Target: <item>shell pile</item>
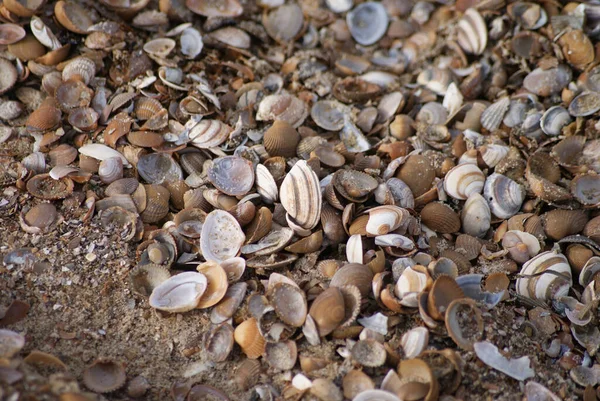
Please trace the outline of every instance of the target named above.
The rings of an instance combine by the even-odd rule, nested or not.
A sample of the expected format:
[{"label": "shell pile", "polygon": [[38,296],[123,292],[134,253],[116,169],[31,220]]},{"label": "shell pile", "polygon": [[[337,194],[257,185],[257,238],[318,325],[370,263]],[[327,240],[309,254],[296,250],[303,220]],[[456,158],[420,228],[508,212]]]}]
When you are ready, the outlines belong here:
[{"label": "shell pile", "polygon": [[[82,2],[5,0],[0,7],[0,180],[3,190],[0,213],[14,214],[26,236],[64,229],[65,220],[97,225],[135,247],[135,259],[127,273],[136,308],[201,321],[203,358],[212,364],[235,361],[231,378],[250,399],[343,401],[469,399],[470,384],[463,376],[464,359],[479,357],[481,365],[522,381],[533,376],[528,358],[512,355],[511,343],[486,329],[495,308],[517,304],[519,316],[509,323],[534,332],[547,363],[561,365],[565,383],[561,396],[593,393],[598,382],[600,242],[600,70],[596,39],[600,39],[600,6],[594,3],[477,1],[328,1],[149,0]],[[126,384],[124,364],[98,356],[81,375],[84,387],[96,393],[114,392]],[[9,386],[20,380],[9,362],[23,348],[26,338],[12,330],[0,330],[0,376],[7,374]],[[173,399],[229,399],[221,390],[205,385],[179,385],[173,385]],[[558,398],[556,380],[541,376],[519,390]],[[150,387],[144,376],[130,380],[126,391],[140,398]],[[336,351],[327,358],[318,356],[322,347],[332,343]],[[32,360],[51,358],[32,353]],[[279,382],[268,382],[275,371]]]}]

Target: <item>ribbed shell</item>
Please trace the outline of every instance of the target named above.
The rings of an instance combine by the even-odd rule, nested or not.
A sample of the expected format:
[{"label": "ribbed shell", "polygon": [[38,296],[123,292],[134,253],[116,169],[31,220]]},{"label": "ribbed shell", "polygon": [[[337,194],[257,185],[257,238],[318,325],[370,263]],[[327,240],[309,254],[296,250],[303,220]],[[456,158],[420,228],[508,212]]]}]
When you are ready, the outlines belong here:
[{"label": "ribbed shell", "polygon": [[57,108],[53,107],[40,107],[29,115],[26,124],[28,131],[33,132],[42,132],[50,130],[56,127],[61,121],[62,115],[61,111]]},{"label": "ribbed shell", "polygon": [[167,188],[160,185],[145,185],[147,204],[145,210],[140,215],[144,223],[155,223],[157,222],[166,216],[169,210],[169,202],[170,194]]},{"label": "ribbed shell", "polygon": [[296,155],[296,148],[300,140],[300,136],[294,127],[286,121],[276,120],[270,128],[264,133],[263,144],[266,151],[272,156],[292,157]]},{"label": "ribbed shell", "polygon": [[189,136],[192,141],[191,144],[199,148],[212,148],[221,145],[228,137],[232,129],[231,127],[218,120],[202,120],[190,131]]},{"label": "ribbed shell", "polygon": [[300,127],[308,115],[308,108],[304,102],[296,97],[288,94],[281,94],[279,95],[271,95],[264,98],[260,104],[255,118],[259,121],[264,121],[283,120],[291,125],[295,128]]},{"label": "ribbed shell", "polygon": [[81,80],[87,86],[96,73],[96,68],[95,64],[91,59],[84,57],[78,57],[68,63],[63,70],[62,75],[63,81],[67,81],[71,79]]},{"label": "ribbed shell", "polygon": [[482,113],[480,122],[485,129],[492,132],[499,128],[510,105],[510,101],[509,97],[503,97],[491,105]]},{"label": "ribbed shell", "polygon": [[464,15],[458,23],[458,35],[457,40],[459,44],[466,52],[477,55],[482,54],[486,47],[488,37],[486,24],[484,20],[477,10],[473,8],[470,8],[466,10]]},{"label": "ribbed shell", "polygon": [[287,175],[281,185],[280,192],[281,203],[288,214],[296,224],[305,229],[310,230],[318,224],[321,213],[322,201],[320,185],[317,175],[308,165],[306,161],[300,160],[294,166]]},{"label": "ribbed shell", "polygon": [[459,231],[461,224],[460,218],[458,216],[448,205],[437,202],[433,202],[426,205],[421,212],[421,218],[423,223],[433,230],[443,234],[452,233]]}]

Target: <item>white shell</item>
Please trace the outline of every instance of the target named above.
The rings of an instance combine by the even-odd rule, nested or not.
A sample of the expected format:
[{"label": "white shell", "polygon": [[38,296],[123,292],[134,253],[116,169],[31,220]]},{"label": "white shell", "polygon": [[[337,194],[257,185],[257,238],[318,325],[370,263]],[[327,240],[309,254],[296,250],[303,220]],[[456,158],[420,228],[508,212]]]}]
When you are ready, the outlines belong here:
[{"label": "white shell", "polygon": [[405,268],[397,282],[394,289],[395,295],[399,298],[402,305],[415,308],[418,306],[417,295],[427,286],[427,274],[414,270],[410,266]]},{"label": "white shell", "polygon": [[124,166],[129,167],[131,166],[129,162],[122,154],[115,150],[105,145],[99,144],[86,144],[78,149],[79,153],[96,159],[100,161],[115,157],[120,158],[122,161]]},{"label": "white shell", "polygon": [[190,27],[185,29],[182,33],[180,37],[180,41],[181,51],[185,56],[191,59],[196,58],[201,52],[203,48],[203,42],[202,37],[198,30],[192,27]]},{"label": "white shell", "polygon": [[193,145],[199,148],[210,148],[218,146],[225,142],[232,130],[232,128],[219,120],[202,120],[190,130],[189,137],[192,141],[192,145]]},{"label": "white shell", "polygon": [[208,214],[202,227],[200,242],[202,254],[207,261],[215,261],[220,263],[226,260],[237,256],[245,240],[245,236],[237,220],[228,212],[221,210],[214,210]]},{"label": "white shell", "polygon": [[346,15],[346,21],[351,34],[356,42],[364,46],[368,46],[373,44],[383,37],[387,30],[389,20],[386,9],[380,2],[366,2],[359,5]]},{"label": "white shell", "polygon": [[300,227],[307,230],[311,230],[317,225],[320,220],[322,202],[321,191],[318,178],[316,174],[305,160],[299,160],[286,176],[280,187],[280,197],[281,203],[290,219]]},{"label": "white shell", "polygon": [[496,144],[491,144],[482,146],[479,150],[481,154],[483,160],[487,166],[491,167],[495,167],[508,153],[510,149],[508,146]]},{"label": "white shell", "polygon": [[429,332],[427,328],[423,327],[417,327],[403,334],[401,340],[401,344],[405,354],[406,358],[410,359],[415,358],[421,354],[424,351],[428,344],[429,338]]},{"label": "white shell", "polygon": [[59,49],[63,46],[50,29],[44,23],[40,18],[36,16],[32,16],[30,23],[31,31],[38,41],[46,47],[53,50]]},{"label": "white shell", "polygon": [[466,10],[464,15],[458,23],[458,33],[457,40],[460,46],[468,53],[479,55],[483,53],[487,45],[488,35],[487,28],[484,20],[477,10],[473,8],[470,8]]},{"label": "white shell", "polygon": [[[523,296],[544,301],[553,299],[557,299],[567,294],[572,284],[572,277],[571,268],[566,257],[562,254],[552,251],[547,251],[536,256],[524,264],[521,270],[520,274],[529,276],[534,275],[536,277],[528,277],[518,278],[516,284],[516,289],[519,294]],[[547,271],[552,271],[560,274],[539,274]]]},{"label": "white shell", "polygon": [[368,151],[371,147],[371,146],[367,139],[360,129],[349,119],[346,119],[343,127],[340,133],[340,138],[348,151],[353,153],[364,152]]},{"label": "white shell", "polygon": [[387,391],[375,389],[371,389],[362,392],[355,396],[352,401],[402,401],[395,395]]},{"label": "white shell", "polygon": [[511,179],[503,175],[496,173],[492,173],[487,179],[484,186],[484,197],[488,202],[492,213],[499,218],[503,219],[507,219],[515,215],[520,209],[525,197],[525,191],[523,187]]},{"label": "white shell", "polygon": [[278,200],[278,190],[277,185],[272,175],[268,169],[263,164],[258,164],[256,167],[256,172],[255,177],[257,190],[261,197],[264,202],[268,204],[272,204]]},{"label": "white shell", "polygon": [[459,165],[451,169],[446,175],[444,181],[444,189],[448,195],[459,200],[466,200],[471,195],[475,193],[481,193],[485,180],[485,176],[481,170],[474,164],[467,163]]},{"label": "white shell", "polygon": [[325,2],[329,9],[335,13],[342,13],[347,11],[351,9],[353,5],[353,0],[325,0]]},{"label": "white shell", "polygon": [[98,174],[103,183],[109,184],[123,177],[123,163],[121,158],[114,157],[103,160],[100,164],[98,170]]},{"label": "white shell", "polygon": [[479,359],[489,366],[517,380],[522,381],[535,376],[535,372],[530,366],[530,360],[527,355],[517,359],[508,359],[500,352],[496,346],[489,342],[488,341],[474,343],[474,350]]},{"label": "white shell", "polygon": [[186,272],[173,276],[162,283],[155,288],[150,296],[149,301],[150,306],[157,309],[169,312],[185,312],[194,309],[198,304],[208,285],[207,279],[204,274],[196,272]]},{"label": "white shell", "polygon": [[452,116],[458,112],[461,109],[464,99],[462,94],[455,82],[451,82],[448,87],[442,103],[442,104],[447,110],[449,115]]},{"label": "white shell", "polygon": [[510,104],[510,100],[508,96],[505,96],[500,99],[491,105],[482,113],[480,121],[483,127],[489,131],[492,132],[498,129],[503,120],[505,115],[509,108]]},{"label": "white shell", "polygon": [[468,198],[465,203],[461,214],[462,228],[463,232],[472,236],[481,238],[485,236],[491,225],[491,211],[488,204],[481,194],[475,193]]},{"label": "white shell", "polygon": [[396,247],[407,251],[414,250],[415,246],[414,242],[407,237],[399,234],[387,234],[385,235],[380,235],[375,238],[375,244],[381,246],[387,246]]},{"label": "white shell", "polygon": [[145,52],[153,56],[163,58],[167,57],[171,51],[175,48],[176,44],[175,40],[168,38],[159,38],[148,41],[144,44],[143,49]]},{"label": "white shell", "polygon": [[354,263],[363,264],[363,250],[362,239],[360,234],[353,234],[348,240],[346,248],[346,253],[347,259],[349,263]]},{"label": "white shell", "polygon": [[397,229],[403,223],[407,220],[410,214],[407,210],[397,206],[385,205],[373,208],[368,211],[369,217],[366,227],[367,234],[368,233],[375,236],[380,235],[384,235]]}]

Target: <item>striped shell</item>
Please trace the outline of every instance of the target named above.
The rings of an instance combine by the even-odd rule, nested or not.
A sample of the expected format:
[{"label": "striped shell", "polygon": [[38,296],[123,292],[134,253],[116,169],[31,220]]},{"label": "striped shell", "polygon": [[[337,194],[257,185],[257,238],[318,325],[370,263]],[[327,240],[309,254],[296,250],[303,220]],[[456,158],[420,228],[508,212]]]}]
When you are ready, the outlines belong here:
[{"label": "striped shell", "polygon": [[316,174],[304,160],[299,160],[286,176],[281,185],[280,192],[281,203],[288,215],[289,219],[299,226],[307,230],[313,229],[318,223],[320,219],[322,202],[321,191],[319,181]]},{"label": "striped shell", "polygon": [[259,121],[267,121],[282,120],[290,124],[295,128],[299,127],[304,121],[309,113],[307,105],[301,100],[294,96],[287,94],[282,94],[278,95],[271,95],[264,98],[259,105],[258,111],[255,118]]},{"label": "striped shell", "polygon": [[473,193],[466,201],[463,207],[462,214],[461,213],[462,228],[463,232],[473,236],[483,238],[491,226],[491,211],[488,204],[482,195],[478,193]]},{"label": "striped shell", "polygon": [[218,120],[203,120],[192,128],[189,134],[190,139],[192,140],[191,144],[196,147],[205,149],[215,147],[220,145],[227,140],[228,137],[232,130],[232,128],[226,124]]},{"label": "striped shell", "polygon": [[[524,264],[520,274],[529,276],[536,275],[535,277],[528,277],[518,278],[516,284],[516,290],[520,295],[534,299],[545,301],[556,299],[567,294],[572,284],[571,268],[566,257],[562,254],[551,251],[539,254]],[[540,274],[548,271],[556,272],[551,274]]]},{"label": "striped shell", "polygon": [[484,186],[484,197],[488,202],[492,213],[497,217],[503,219],[507,219],[515,215],[519,210],[525,198],[525,191],[523,187],[511,179],[503,175],[496,173],[492,173],[487,179]]},{"label": "striped shell", "polygon": [[459,165],[451,169],[446,175],[444,181],[444,190],[452,197],[459,200],[466,200],[471,195],[475,193],[481,193],[485,180],[485,176],[481,170],[474,164],[467,163]]},{"label": "striped shell", "polygon": [[477,10],[473,8],[470,8],[466,10],[464,15],[458,23],[458,44],[468,53],[478,55],[482,54],[487,45],[488,34],[487,33],[487,28],[484,20]]},{"label": "striped shell", "polygon": [[65,67],[62,73],[63,81],[67,81],[71,79],[82,81],[87,86],[96,73],[96,68],[95,64],[91,59],[84,57],[77,57],[69,62]]}]

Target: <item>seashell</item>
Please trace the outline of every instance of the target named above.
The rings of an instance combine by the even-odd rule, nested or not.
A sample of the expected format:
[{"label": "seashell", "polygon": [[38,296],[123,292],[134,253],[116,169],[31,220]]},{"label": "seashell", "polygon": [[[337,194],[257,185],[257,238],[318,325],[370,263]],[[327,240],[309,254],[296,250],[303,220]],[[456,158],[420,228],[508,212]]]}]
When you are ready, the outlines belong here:
[{"label": "seashell", "polygon": [[292,157],[296,155],[296,149],[300,140],[300,136],[293,126],[287,122],[282,120],[276,120],[270,128],[266,130],[263,139],[263,143],[266,151],[272,156]]},{"label": "seashell", "polygon": [[374,389],[368,389],[356,395],[351,401],[400,401],[400,399],[394,394],[387,391]]},{"label": "seashell", "polygon": [[412,192],[410,188],[405,182],[398,178],[389,178],[386,182],[388,188],[391,194],[394,199],[394,204],[400,207],[411,209],[415,207],[414,201],[414,197]]},{"label": "seashell", "polygon": [[256,116],[256,120],[261,121],[268,121],[281,120],[291,125],[295,128],[300,127],[308,115],[308,109],[305,103],[296,97],[288,94],[281,94],[279,95],[270,95],[265,97],[260,103]]},{"label": "seashell", "polygon": [[68,62],[68,64],[64,68],[62,74],[63,81],[75,80],[83,82],[87,86],[95,76],[96,72],[96,66],[94,62],[90,59],[86,57],[77,57]]},{"label": "seashell", "polygon": [[108,147],[108,146],[97,143],[92,143],[90,144],[84,145],[77,150],[83,155],[88,156],[101,161],[104,160],[109,159],[112,157],[116,157],[120,158],[124,166],[130,167],[129,161],[120,153],[113,149]]},{"label": "seashell", "polygon": [[[164,266],[152,264],[137,265],[130,273],[129,275],[132,287],[135,292],[144,296],[150,296],[155,288],[170,278],[170,273]],[[117,206],[106,210],[118,208]],[[105,215],[103,212],[103,218]]]},{"label": "seashell", "polygon": [[569,104],[568,111],[571,116],[578,117],[587,116],[591,115],[600,110],[600,95],[596,92],[583,92],[574,98]]},{"label": "seashell", "polygon": [[410,213],[405,209],[395,206],[385,206],[381,206],[369,209],[369,218],[366,227],[367,234],[376,235],[383,235],[396,230],[398,228],[403,224],[406,223]]},{"label": "seashell", "polygon": [[548,17],[545,10],[539,4],[527,2],[515,2],[507,6],[507,11],[508,15],[525,29],[530,30],[535,30],[540,28],[546,24],[548,20]]},{"label": "seashell", "polygon": [[301,33],[304,23],[304,18],[302,9],[297,3],[290,3],[288,4],[284,4],[263,14],[262,22],[265,29],[269,36],[279,43],[289,43],[294,41]]},{"label": "seashell", "polygon": [[343,287],[347,285],[354,285],[359,289],[362,297],[367,297],[371,290],[371,285],[373,277],[373,274],[369,267],[365,265],[355,263],[351,263],[343,266],[335,273],[330,283],[330,287]]},{"label": "seashell", "polygon": [[522,231],[511,230],[505,233],[502,239],[502,246],[509,251],[512,259],[519,263],[524,263],[539,253],[541,248],[537,238],[530,234]]},{"label": "seashell", "polygon": [[576,234],[582,231],[583,228],[588,221],[587,213],[582,210],[566,210],[556,209],[548,212],[541,216],[545,231],[548,237],[555,240],[559,240],[570,235]]},{"label": "seashell", "polygon": [[252,165],[244,158],[236,156],[228,156],[215,159],[208,171],[208,177],[211,182],[216,188],[225,193],[232,196],[244,195],[249,192],[254,184],[254,173]]},{"label": "seashell", "polygon": [[431,317],[437,320],[444,320],[447,309],[451,302],[457,299],[464,298],[464,294],[462,290],[452,277],[443,275],[439,277],[435,280],[427,298],[427,311]]},{"label": "seashell", "polygon": [[497,217],[503,219],[507,219],[515,215],[519,210],[525,198],[525,191],[523,187],[504,175],[493,173],[486,179],[484,187],[484,196],[488,202],[491,212]]},{"label": "seashell", "polygon": [[24,231],[31,233],[41,233],[50,227],[57,219],[58,215],[55,205],[48,203],[42,203],[32,207],[25,215],[21,214],[20,217],[21,226]]},{"label": "seashell", "polygon": [[232,131],[231,127],[218,120],[203,120],[192,128],[189,133],[189,137],[192,145],[202,149],[212,148],[220,145],[226,141]]},{"label": "seashell", "polygon": [[293,368],[297,360],[297,347],[295,341],[284,341],[286,342],[270,343],[266,343],[265,355],[265,359],[272,368],[279,370],[289,370]]},{"label": "seashell", "polygon": [[69,114],[68,121],[73,127],[78,130],[87,132],[95,130],[97,127],[99,115],[94,109],[86,107],[82,107],[75,109]]},{"label": "seashell", "polygon": [[53,179],[49,174],[37,174],[27,181],[26,187],[28,192],[34,197],[47,200],[54,200],[63,199],[70,195],[73,191],[74,185],[73,181],[69,177],[64,177],[57,180]]},{"label": "seashell", "polygon": [[225,27],[210,33],[210,37],[220,42],[230,46],[242,49],[246,49],[250,48],[251,40],[250,36],[246,32],[241,29],[233,27]]},{"label": "seashell", "polygon": [[313,395],[320,400],[343,401],[343,397],[342,393],[338,387],[330,380],[321,378],[318,378],[313,381],[309,391]]},{"label": "seashell", "polygon": [[560,169],[555,160],[547,153],[538,151],[531,155],[527,162],[526,177],[532,191],[535,195],[544,200],[550,202],[555,202],[567,200],[571,198],[571,194],[565,188],[556,185],[561,176]]},{"label": "seashell", "polygon": [[428,158],[422,155],[410,155],[397,171],[396,176],[398,178],[408,186],[412,192],[413,197],[417,198],[427,192],[431,188],[435,175],[435,169]]},{"label": "seashell", "polygon": [[479,148],[479,151],[483,160],[488,167],[495,167],[503,159],[508,155],[510,149],[508,146],[493,144],[485,145]]},{"label": "seashell", "polygon": [[437,202],[433,202],[428,204],[421,210],[421,219],[424,224],[433,230],[443,234],[450,234],[459,231],[461,226],[461,221],[458,215],[446,204]]},{"label": "seashell", "polygon": [[593,50],[594,46],[586,34],[581,29],[574,29],[567,32],[558,39],[558,44],[561,46],[563,54],[568,63],[579,70],[583,70],[588,65],[594,61]]},{"label": "seashell", "polygon": [[470,8],[465,11],[464,15],[460,20],[458,24],[458,28],[457,41],[464,51],[471,54],[479,55],[483,53],[487,45],[488,34],[487,33],[487,27],[483,18],[475,8]]},{"label": "seashell", "polygon": [[36,38],[41,43],[48,48],[52,50],[56,50],[61,48],[62,46],[52,31],[44,23],[40,18],[36,16],[32,16],[30,23],[30,27],[33,34]]},{"label": "seashell", "polygon": [[344,122],[350,111],[348,107],[334,100],[322,100],[315,103],[311,109],[311,117],[318,126],[329,131],[340,131],[344,126]]},{"label": "seashell", "polygon": [[121,158],[109,158],[102,161],[99,167],[98,174],[103,183],[109,184],[123,177],[123,164]]},{"label": "seashell", "polygon": [[146,194],[146,206],[140,216],[145,223],[151,223],[158,222],[166,216],[169,210],[169,203],[170,193],[165,187],[153,184],[144,186]]},{"label": "seashell", "polygon": [[8,45],[8,52],[17,58],[22,61],[27,61],[36,59],[43,56],[47,52],[45,47],[32,35],[26,35],[24,38],[17,42]]},{"label": "seashell", "polygon": [[[381,89],[378,84],[367,82],[366,80],[355,77],[348,77],[338,81],[333,85],[332,93],[337,100],[346,103],[362,103],[374,98],[374,97],[380,93]],[[349,120],[347,118],[345,122],[346,124]]]},{"label": "seashell", "polygon": [[178,181],[183,179],[183,174],[180,166],[169,154],[163,153],[153,153],[140,156],[136,167],[139,174],[146,182],[159,185],[168,182]]},{"label": "seashell", "polygon": [[351,34],[355,41],[364,46],[368,46],[374,44],[383,37],[387,30],[389,19],[385,8],[381,3],[371,2],[365,2],[357,6],[351,11],[346,14],[346,22]]},{"label": "seashell", "polygon": [[157,309],[173,313],[176,312],[185,312],[196,308],[208,285],[207,279],[204,274],[193,272],[183,272],[168,279],[157,286],[152,292],[149,299],[150,306]]},{"label": "seashell", "polygon": [[446,68],[429,67],[425,69],[418,75],[417,79],[417,83],[423,86],[432,91],[438,95],[443,96],[445,95],[450,83],[454,82],[454,79],[450,70]]},{"label": "seashell", "polygon": [[444,190],[452,197],[459,200],[466,200],[471,195],[476,193],[479,194],[483,189],[485,181],[485,176],[482,172],[476,165],[468,163],[459,165],[451,169],[446,175],[444,181]]},{"label": "seashell", "polygon": [[202,36],[198,30],[192,27],[188,27],[181,33],[180,40],[181,53],[190,59],[194,59],[199,56],[202,51],[203,47],[203,41]]},{"label": "seashell", "polygon": [[284,323],[293,327],[301,327],[304,323],[308,310],[306,297],[303,291],[296,286],[285,283],[276,283],[270,291],[269,297],[277,315]]},{"label": "seashell", "polygon": [[29,116],[26,122],[26,127],[29,132],[38,133],[42,133],[53,129],[57,127],[60,123],[62,118],[62,114],[60,110],[55,107],[48,106],[46,107],[41,107],[32,112]]},{"label": "seashell", "polygon": [[571,192],[576,199],[585,206],[596,206],[600,204],[600,175],[590,173],[578,175],[571,181]]},{"label": "seashell", "polygon": [[208,214],[202,228],[201,240],[200,243],[203,256],[208,261],[215,261],[220,263],[226,260],[237,256],[242,245],[246,238],[239,224],[231,214],[221,210],[215,210]]},{"label": "seashell", "polygon": [[309,311],[309,313],[314,320],[317,326],[319,336],[324,337],[332,332],[344,321],[345,315],[345,306],[343,294],[340,289],[335,286],[332,286],[320,294],[313,302]]},{"label": "seashell", "polygon": [[320,230],[313,233],[308,236],[301,239],[284,248],[287,252],[296,253],[300,253],[302,254],[315,252],[319,250],[323,242],[323,232],[324,231]]},{"label": "seashell", "polygon": [[218,304],[212,309],[210,318],[212,323],[217,324],[224,322],[232,317],[238,309],[242,302],[243,302],[247,287],[247,283],[242,282],[236,283],[228,287],[224,296]]},{"label": "seashell", "polygon": [[418,357],[425,349],[427,347],[429,340],[429,332],[426,328],[422,327],[418,327],[405,332],[402,336],[400,342],[406,358],[411,359]]},{"label": "seashell", "polygon": [[571,80],[572,76],[571,69],[562,64],[555,67],[547,69],[537,68],[530,72],[523,80],[523,87],[530,92],[539,96],[549,96],[558,93],[566,87]]},{"label": "seashell", "polygon": [[543,115],[540,121],[540,126],[543,132],[548,135],[553,136],[557,136],[561,134],[564,127],[565,127],[573,121],[567,110],[561,106],[553,106],[548,109]]},{"label": "seashell", "polygon": [[54,14],[59,23],[68,30],[75,33],[84,35],[88,33],[88,28],[93,25],[93,21],[86,9],[75,3],[62,1],[56,2],[54,9]]},{"label": "seashell", "polygon": [[10,90],[15,84],[17,82],[18,76],[17,71],[14,65],[9,61],[3,58],[0,58],[0,94],[3,94]]},{"label": "seashell", "polygon": [[207,308],[213,306],[223,299],[228,289],[228,280],[226,272],[219,264],[212,261],[208,261],[197,266],[196,270],[204,275],[208,283],[208,284],[197,305],[196,308],[201,309]]},{"label": "seashell", "polygon": [[243,11],[242,5],[236,0],[220,0],[208,2],[200,0],[186,0],[186,6],[194,13],[207,17],[236,17],[241,15]]},{"label": "seashell", "polygon": [[25,344],[25,337],[18,333],[10,330],[4,329],[0,329],[0,357],[8,359],[12,358],[14,355],[18,354]]},{"label": "seashell", "polygon": [[16,24],[5,23],[0,25],[0,45],[10,45],[15,43],[21,40],[26,36],[26,32],[21,26]]},{"label": "seashell", "polygon": [[432,370],[422,359],[416,359],[405,360],[401,361],[398,367],[398,372],[400,377],[401,383],[396,393],[400,399],[405,399],[413,397],[419,399],[423,398],[426,400],[437,400],[439,392],[439,385],[433,374]]},{"label": "seashell", "polygon": [[253,359],[257,359],[264,353],[266,345],[266,341],[259,331],[257,320],[254,318],[249,318],[235,328],[234,335],[235,342],[239,345],[248,358]]},{"label": "seashell", "polygon": [[354,153],[365,152],[371,149],[371,145],[368,140],[362,132],[348,119],[346,119],[344,127],[340,133],[340,138],[344,147],[346,151]]},{"label": "seashell", "polygon": [[7,0],[2,3],[6,9],[12,13],[20,17],[32,17],[45,4],[45,0],[30,0],[26,1],[18,0]]},{"label": "seashell", "polygon": [[421,108],[415,118],[419,123],[425,123],[429,125],[433,125],[444,124],[448,118],[448,114],[447,110],[443,107],[441,103],[437,102],[428,102]]},{"label": "seashell", "polygon": [[89,105],[93,96],[93,91],[80,81],[72,80],[62,83],[56,90],[55,97],[61,109],[68,111],[78,108],[90,106]]},{"label": "seashell", "polygon": [[[552,251],[548,251],[539,254],[525,263],[522,268],[520,274],[525,277],[517,278],[516,289],[519,294],[526,297],[543,301],[558,299],[567,294],[572,284],[571,269],[565,256],[559,253]],[[554,272],[551,274],[546,274],[546,272]]]},{"label": "seashell", "polygon": [[317,176],[304,160],[299,160],[286,176],[280,187],[280,195],[281,203],[287,213],[288,219],[292,221],[303,229],[310,230],[318,224],[320,218],[322,201],[319,182]]},{"label": "seashell", "polygon": [[44,172],[46,168],[46,164],[44,154],[40,152],[34,152],[22,159],[21,164],[28,170],[34,171],[35,173],[40,174]]},{"label": "seashell", "polygon": [[355,343],[351,350],[351,355],[354,361],[364,366],[371,367],[376,367],[381,366],[385,363],[386,357],[386,352],[384,346],[374,339],[367,339],[365,340],[360,340]]},{"label": "seashell", "polygon": [[83,382],[86,387],[97,393],[106,393],[114,391],[122,387],[126,381],[126,373],[123,364],[109,359],[98,359],[85,369],[83,373]]},{"label": "seashell", "polygon": [[497,130],[500,126],[504,118],[506,113],[509,109],[510,103],[510,98],[505,96],[500,99],[485,109],[485,110],[481,115],[481,125],[487,130],[491,132]]},{"label": "seashell", "polygon": [[394,288],[394,292],[400,301],[400,304],[409,307],[415,308],[418,306],[417,297],[418,294],[426,289],[429,285],[431,280],[425,269],[414,269],[411,267],[407,267],[400,276]]},{"label": "seashell", "polygon": [[[371,378],[367,374],[360,370],[354,369],[346,373],[343,379],[342,384],[344,397],[349,399],[353,399],[361,394],[363,394],[366,392],[375,388],[375,386]],[[385,398],[374,398],[370,401],[378,400],[385,401]],[[301,365],[302,363],[302,357],[301,359]],[[391,395],[391,393],[387,393]]]},{"label": "seashell", "polygon": [[[150,388],[150,384],[146,378],[140,375],[141,376],[137,376],[128,383],[126,391],[128,396],[135,398],[139,398],[145,395]],[[69,401],[67,400],[60,400],[63,401]],[[71,400],[74,401],[76,400]]]},{"label": "seashell", "polygon": [[475,342],[482,341],[484,325],[482,315],[475,301],[471,299],[464,298],[452,301],[448,306],[446,313],[446,327],[450,336],[455,343],[461,348],[468,351],[472,351]]},{"label": "seashell", "polygon": [[148,41],[144,44],[143,49],[145,52],[153,56],[161,58],[166,58],[171,52],[175,48],[176,44],[175,40],[168,38],[159,38]]}]

